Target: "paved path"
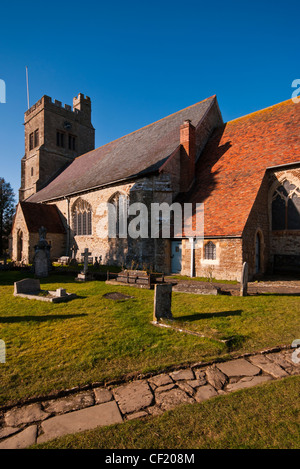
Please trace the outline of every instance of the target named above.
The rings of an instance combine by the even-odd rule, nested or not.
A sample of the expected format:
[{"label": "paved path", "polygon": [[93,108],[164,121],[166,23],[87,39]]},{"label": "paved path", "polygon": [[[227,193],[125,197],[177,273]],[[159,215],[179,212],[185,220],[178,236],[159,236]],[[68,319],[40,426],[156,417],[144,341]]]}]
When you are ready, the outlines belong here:
[{"label": "paved path", "polygon": [[243,356],[226,362],[219,362],[207,364],[197,364],[188,368],[180,369],[108,388],[98,387],[84,391],[71,393],[63,398],[49,399],[13,408],[0,413],[0,449],[20,449],[28,447],[36,443],[42,443],[61,436],[95,428],[153,415],[158,415],[183,403],[190,403],[201,402],[216,396],[251,387],[273,380],[300,374],[300,364],[295,363],[295,349],[289,348],[280,349],[278,348],[256,354]]},{"label": "paved path", "polygon": [[[253,281],[248,283],[248,295],[256,295],[270,293],[285,295],[300,295],[300,280],[292,279],[287,279],[285,280],[279,277],[274,276],[270,278],[262,280],[258,282]],[[175,279],[171,276],[165,278],[165,280],[174,284],[173,291],[192,293],[202,293],[206,291],[207,294],[212,294],[210,290],[215,288],[219,288],[223,294],[230,294],[234,296],[240,296],[240,283],[234,284],[218,282],[209,283],[211,282],[197,281],[192,279],[188,280],[179,279]]]}]

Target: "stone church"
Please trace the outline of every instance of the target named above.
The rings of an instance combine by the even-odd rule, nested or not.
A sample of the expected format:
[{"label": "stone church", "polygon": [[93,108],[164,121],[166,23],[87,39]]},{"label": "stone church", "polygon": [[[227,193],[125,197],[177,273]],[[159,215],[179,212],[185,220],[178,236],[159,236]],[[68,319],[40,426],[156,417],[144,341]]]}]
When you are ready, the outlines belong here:
[{"label": "stone church", "polygon": [[[17,262],[32,263],[40,226],[47,228],[47,239],[51,246],[52,261],[63,256],[75,257],[79,262],[85,248],[89,249],[92,258],[101,258],[102,264],[151,269],[159,272],[206,277],[210,275],[218,279],[240,280],[242,263],[248,261],[250,278],[273,272],[300,272],[300,106],[289,100],[226,123],[222,119],[216,96],[211,97],[101,147],[95,149],[95,133],[91,120],[91,99],[80,93],[73,101],[73,108],[45,95],[25,113],[25,154],[21,161],[21,185],[18,204],[12,230],[12,258]],[[100,236],[99,227],[107,220],[98,207],[108,202],[117,207],[140,201],[149,207],[153,203],[204,203],[204,236],[200,239],[171,237],[141,238]]]}]

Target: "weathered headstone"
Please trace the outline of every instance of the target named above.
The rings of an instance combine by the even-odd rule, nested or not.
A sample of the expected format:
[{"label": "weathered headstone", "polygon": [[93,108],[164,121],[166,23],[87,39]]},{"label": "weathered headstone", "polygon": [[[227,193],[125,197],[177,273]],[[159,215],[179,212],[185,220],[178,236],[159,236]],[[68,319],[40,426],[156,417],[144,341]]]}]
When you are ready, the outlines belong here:
[{"label": "weathered headstone", "polygon": [[48,260],[47,253],[43,250],[38,250],[35,255],[34,260],[34,272],[36,276],[40,278],[45,277],[47,277],[49,272],[48,265]]},{"label": "weathered headstone", "polygon": [[39,230],[39,236],[40,236],[38,244],[35,247],[35,254],[33,264],[34,272],[37,277],[47,277],[51,268],[50,251],[51,247],[46,240],[46,230],[43,226]]},{"label": "weathered headstone", "polygon": [[39,292],[40,290],[40,282],[38,279],[34,279],[28,278],[29,279],[25,279],[15,282],[14,285],[14,294],[30,293]]},{"label": "weathered headstone", "polygon": [[88,258],[91,254],[88,249],[89,248],[85,248],[84,252],[81,254],[84,258],[84,265],[82,273],[86,274],[88,271]]},{"label": "weathered headstone", "polygon": [[171,319],[173,318],[171,310],[172,290],[172,284],[165,283],[165,284],[155,284],[154,301],[154,305],[153,320],[158,321],[161,319]]},{"label": "weathered headstone", "polygon": [[247,262],[244,262],[243,264],[241,277],[240,296],[247,296],[248,286],[248,266]]},{"label": "weathered headstone", "polygon": [[72,254],[70,262],[70,265],[76,266],[78,264],[76,258],[76,253],[78,249],[77,246],[78,245],[74,242],[71,249]]}]

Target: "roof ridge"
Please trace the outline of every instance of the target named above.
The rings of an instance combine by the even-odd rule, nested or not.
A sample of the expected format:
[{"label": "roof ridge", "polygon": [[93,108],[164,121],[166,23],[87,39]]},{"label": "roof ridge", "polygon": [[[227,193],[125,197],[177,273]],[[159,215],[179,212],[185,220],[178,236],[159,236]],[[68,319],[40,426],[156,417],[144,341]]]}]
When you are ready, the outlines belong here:
[{"label": "roof ridge", "polygon": [[225,125],[235,122],[235,121],[250,117],[252,115],[261,113],[266,111],[270,109],[276,107],[280,107],[278,106],[294,101],[290,98],[286,100],[261,109],[244,115],[231,120],[226,122]]},{"label": "roof ridge", "polygon": [[216,94],[213,95],[192,105],[186,107],[180,110],[170,114],[169,115],[157,120],[138,129],[123,136],[111,141],[92,150],[76,157],[76,160],[86,155],[106,146],[121,140],[124,138],[134,134],[151,126],[165,120],[190,108],[192,108],[211,99],[215,99],[216,98]]}]

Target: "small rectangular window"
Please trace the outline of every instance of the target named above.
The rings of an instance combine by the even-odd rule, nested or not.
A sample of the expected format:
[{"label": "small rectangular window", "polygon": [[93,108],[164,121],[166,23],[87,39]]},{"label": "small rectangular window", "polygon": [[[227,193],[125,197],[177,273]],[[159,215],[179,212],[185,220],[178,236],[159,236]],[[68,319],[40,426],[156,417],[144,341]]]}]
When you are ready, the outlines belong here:
[{"label": "small rectangular window", "polygon": [[56,138],[56,142],[57,146],[62,147],[66,146],[65,145],[64,142],[64,138],[65,136],[63,132],[57,131]]},{"label": "small rectangular window", "polygon": [[76,142],[76,137],[72,135],[69,135],[69,149],[75,151],[76,147],[75,140]]},{"label": "small rectangular window", "polygon": [[31,133],[29,136],[29,150],[32,150],[34,147],[34,133]]},{"label": "small rectangular window", "polygon": [[39,129],[36,129],[34,133],[34,147],[37,147],[39,144]]}]

